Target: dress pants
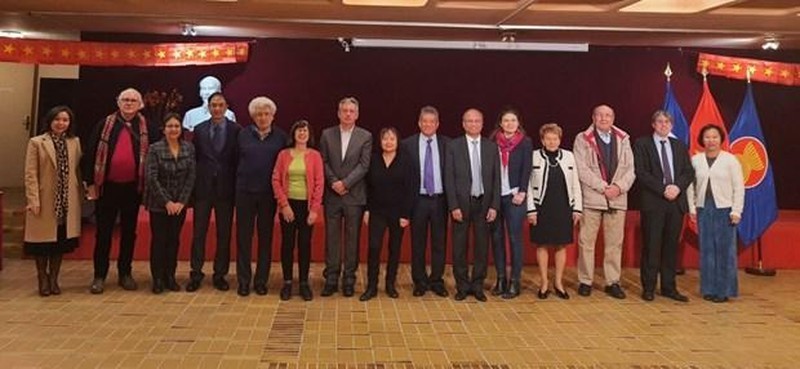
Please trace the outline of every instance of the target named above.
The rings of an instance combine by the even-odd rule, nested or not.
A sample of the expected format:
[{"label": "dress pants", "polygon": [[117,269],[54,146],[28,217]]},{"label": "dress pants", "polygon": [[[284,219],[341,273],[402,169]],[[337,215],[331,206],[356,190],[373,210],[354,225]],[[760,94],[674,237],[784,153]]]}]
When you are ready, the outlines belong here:
[{"label": "dress pants", "polygon": [[659,274],[660,274],[661,294],[670,294],[676,292],[675,276],[678,244],[683,221],[683,214],[675,202],[669,202],[662,210],[650,210],[641,212],[641,223],[643,238],[640,266],[640,274],[643,291],[654,292]]},{"label": "dress pants", "polygon": [[[363,206],[357,205],[346,205],[339,202],[325,204],[325,222],[326,248],[324,276],[326,285],[337,286],[341,275],[343,286],[354,286],[356,279],[356,273],[359,261],[359,243],[360,229],[362,222]],[[342,262],[344,266],[344,270],[342,274]],[[342,252],[344,257],[342,261]]]},{"label": "dress pants", "polygon": [[237,277],[239,286],[249,286],[252,278],[252,242],[255,225],[258,235],[256,273],[253,282],[254,286],[267,286],[271,266],[273,231],[277,204],[273,195],[267,192],[255,193],[241,191],[236,194],[237,264]]},{"label": "dress pants", "polygon": [[[414,285],[427,289],[433,285],[444,285],[443,275],[445,267],[447,223],[448,218],[446,200],[443,195],[428,196],[420,194],[412,210],[410,222],[411,240],[411,272]],[[426,270],[426,254],[429,234],[430,236],[430,275]]]},{"label": "dress pants", "polygon": [[113,232],[118,214],[120,219],[120,243],[119,254],[117,262],[118,276],[132,275],[132,262],[135,243],[139,209],[141,199],[137,189],[139,183],[135,182],[123,183],[105,182],[102,187],[102,193],[97,201],[95,214],[97,227],[95,248],[93,257],[94,261],[94,277],[105,280],[108,274],[110,253]]},{"label": "dress pants", "polygon": [[[468,208],[462,208],[463,222],[453,222],[453,273],[455,278],[457,290],[461,292],[473,292],[482,290],[486,276],[488,260],[489,226],[485,219],[486,213],[482,204],[482,197],[471,197]],[[472,226],[474,247],[472,275],[470,279],[468,264],[468,243],[470,226]]]},{"label": "dress pants", "polygon": [[177,215],[169,215],[165,212],[159,211],[150,211],[151,246],[150,251],[151,274],[153,281],[158,280],[165,281],[175,278],[181,231],[186,217],[186,209]]},{"label": "dress pants", "polygon": [[299,273],[298,278],[301,283],[308,282],[309,271],[311,256],[311,239],[313,227],[306,222],[309,214],[308,205],[308,201],[304,200],[297,200],[289,199],[289,204],[295,216],[294,222],[287,222],[281,217],[282,244],[281,251],[281,261],[284,281],[291,281],[293,276],[293,269],[294,249],[296,245],[298,252],[298,263]]},{"label": "dress pants", "polygon": [[707,196],[704,207],[698,207],[697,215],[700,255],[700,294],[721,297],[738,297],[737,243],[736,228],[730,221],[731,208],[717,208],[712,196]]},{"label": "dress pants", "polygon": [[492,244],[494,261],[498,279],[506,279],[506,231],[508,232],[508,236],[511,255],[511,280],[520,281],[523,262],[523,251],[522,228],[527,209],[525,201],[519,205],[514,205],[512,202],[514,195],[501,196],[501,206],[497,214],[497,218],[492,226],[493,231]]},{"label": "dress pants", "polygon": [[216,251],[213,270],[215,279],[224,277],[228,274],[230,261],[230,247],[233,212],[233,198],[196,198],[194,209],[194,224],[191,257],[191,269],[190,278],[194,281],[201,281],[204,276],[202,270],[205,258],[206,236],[210,221],[210,216],[213,208],[216,225]]},{"label": "dress pants", "polygon": [[400,252],[404,230],[399,223],[399,218],[393,217],[388,217],[374,212],[370,212],[368,231],[369,244],[368,257],[368,287],[377,288],[380,265],[380,258],[384,236],[387,230],[389,235],[388,242],[389,255],[387,265],[385,284],[387,286],[395,284],[400,257]]},{"label": "dress pants", "polygon": [[603,264],[605,281],[605,285],[610,285],[619,282],[621,273],[621,261],[626,211],[622,210],[610,210],[584,209],[580,223],[579,240],[578,277],[580,283],[592,285],[595,261],[595,246],[598,233],[602,222],[604,238],[604,259]]}]

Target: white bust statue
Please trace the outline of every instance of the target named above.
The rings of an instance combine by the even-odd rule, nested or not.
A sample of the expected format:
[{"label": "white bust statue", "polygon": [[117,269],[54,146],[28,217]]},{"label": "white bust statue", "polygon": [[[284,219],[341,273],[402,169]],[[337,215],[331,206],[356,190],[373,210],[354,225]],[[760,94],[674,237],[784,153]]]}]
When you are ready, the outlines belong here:
[{"label": "white bust statue", "polygon": [[[202,101],[202,105],[191,109],[184,114],[183,125],[187,130],[192,131],[195,126],[211,118],[211,115],[208,109],[208,99],[213,93],[221,91],[221,84],[220,80],[213,76],[206,76],[199,81],[199,95]],[[235,115],[229,108],[224,115],[232,121],[236,121]]]}]

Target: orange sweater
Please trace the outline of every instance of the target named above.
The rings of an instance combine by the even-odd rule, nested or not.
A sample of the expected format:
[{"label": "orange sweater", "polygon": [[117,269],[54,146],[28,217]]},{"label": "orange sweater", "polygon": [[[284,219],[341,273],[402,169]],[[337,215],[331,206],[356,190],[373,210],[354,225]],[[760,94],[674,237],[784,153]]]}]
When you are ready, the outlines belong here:
[{"label": "orange sweater", "polygon": [[[305,156],[306,178],[309,211],[315,212],[319,215],[321,210],[324,187],[324,178],[323,163],[321,155],[317,150],[312,149],[308,149]],[[293,158],[291,154],[291,148],[287,148],[282,150],[278,155],[272,176],[272,184],[275,196],[277,200],[279,209],[289,205],[288,200],[289,177],[288,170],[290,164]]]}]

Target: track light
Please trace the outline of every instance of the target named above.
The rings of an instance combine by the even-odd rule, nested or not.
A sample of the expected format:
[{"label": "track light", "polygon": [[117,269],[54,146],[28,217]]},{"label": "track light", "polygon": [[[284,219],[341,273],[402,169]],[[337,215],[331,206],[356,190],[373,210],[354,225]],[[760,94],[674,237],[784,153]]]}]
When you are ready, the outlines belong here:
[{"label": "track light", "polygon": [[188,23],[184,23],[183,25],[182,23],[182,29],[181,34],[184,36],[196,36],[197,34],[193,24]]},{"label": "track light", "polygon": [[510,42],[512,43],[516,41],[515,35],[516,36],[515,32],[509,31],[505,31],[501,33],[501,41],[504,42]]},{"label": "track light", "polygon": [[349,53],[350,51],[351,45],[351,41],[348,40],[342,37],[338,37],[337,40],[342,48],[343,48],[344,52]]},{"label": "track light", "polygon": [[768,36],[765,38],[765,42],[760,46],[764,50],[775,50],[779,49],[780,45],[780,43],[775,36]]}]

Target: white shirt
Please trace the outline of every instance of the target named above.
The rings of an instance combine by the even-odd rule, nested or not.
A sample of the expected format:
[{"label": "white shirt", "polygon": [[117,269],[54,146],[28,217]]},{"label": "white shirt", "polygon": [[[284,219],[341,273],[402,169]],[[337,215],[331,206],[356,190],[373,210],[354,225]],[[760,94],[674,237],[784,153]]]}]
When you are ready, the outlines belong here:
[{"label": "white shirt", "polygon": [[438,146],[437,135],[435,134],[429,137],[420,133],[419,138],[419,149],[420,171],[420,185],[419,194],[427,194],[424,187],[424,174],[425,156],[427,145],[427,140],[432,139],[431,143],[434,181],[434,194],[429,194],[427,195],[443,194],[442,177],[440,163],[440,154],[438,150]]},{"label": "white shirt", "polygon": [[599,130],[596,130],[600,138],[605,144],[609,144],[611,141],[611,131],[605,132]]},{"label": "white shirt", "polygon": [[[481,154],[480,156],[481,140],[481,136],[473,138],[466,134],[466,138],[469,152],[470,164],[471,164],[470,169],[476,166],[481,169],[481,162],[475,163],[474,164],[473,159],[474,151],[477,150],[477,156],[480,160]],[[481,182],[480,185],[481,193],[483,189],[483,185]],[[478,174],[478,178],[482,178],[480,174]]]},{"label": "white shirt", "polygon": [[344,160],[354,128],[356,127],[354,126],[352,127],[348,130],[346,130],[342,129],[341,124],[339,127],[340,131],[341,141],[341,150],[342,148],[341,156],[342,160]]},{"label": "white shirt", "polygon": [[666,141],[664,146],[666,149],[666,154],[669,161],[668,165],[670,170],[671,178],[675,179],[674,172],[674,159],[672,151],[671,144],[668,137],[662,137],[654,133],[653,138],[658,154],[662,169],[664,165],[662,158],[662,154],[661,153],[662,149],[661,140]]}]

